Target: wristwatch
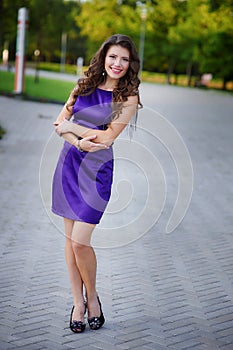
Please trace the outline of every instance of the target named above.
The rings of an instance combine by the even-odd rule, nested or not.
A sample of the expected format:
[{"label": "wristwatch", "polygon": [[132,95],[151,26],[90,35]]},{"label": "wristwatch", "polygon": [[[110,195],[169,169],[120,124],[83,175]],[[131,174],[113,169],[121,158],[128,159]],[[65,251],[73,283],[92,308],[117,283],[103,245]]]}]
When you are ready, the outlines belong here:
[{"label": "wristwatch", "polygon": [[80,145],[80,140],[81,142],[82,138],[78,138],[77,147],[77,148],[80,152],[84,152],[84,150],[82,149]]}]

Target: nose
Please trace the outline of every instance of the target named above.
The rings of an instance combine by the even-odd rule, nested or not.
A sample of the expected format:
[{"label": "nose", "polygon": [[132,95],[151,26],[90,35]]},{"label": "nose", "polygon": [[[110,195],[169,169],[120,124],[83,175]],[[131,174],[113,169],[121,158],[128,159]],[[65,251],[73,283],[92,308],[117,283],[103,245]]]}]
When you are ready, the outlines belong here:
[{"label": "nose", "polygon": [[116,58],[115,62],[114,63],[115,66],[121,66],[121,62],[120,58]]}]

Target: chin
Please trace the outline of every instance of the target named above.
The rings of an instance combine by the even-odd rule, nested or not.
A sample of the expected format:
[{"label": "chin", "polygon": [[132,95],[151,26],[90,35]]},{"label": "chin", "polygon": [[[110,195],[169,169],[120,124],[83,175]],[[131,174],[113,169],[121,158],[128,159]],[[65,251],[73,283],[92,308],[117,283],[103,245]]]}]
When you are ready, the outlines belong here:
[{"label": "chin", "polygon": [[126,74],[122,74],[122,73],[118,75],[113,74],[109,74],[109,76],[111,79],[118,80],[124,76]]}]

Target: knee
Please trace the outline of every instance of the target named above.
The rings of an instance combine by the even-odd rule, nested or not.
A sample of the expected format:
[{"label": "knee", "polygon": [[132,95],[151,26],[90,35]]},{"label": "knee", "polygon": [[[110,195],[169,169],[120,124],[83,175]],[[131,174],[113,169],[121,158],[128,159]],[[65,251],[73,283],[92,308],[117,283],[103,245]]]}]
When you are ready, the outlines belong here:
[{"label": "knee", "polygon": [[80,254],[85,253],[88,247],[88,246],[80,242],[74,241],[72,241],[72,247],[75,254]]}]

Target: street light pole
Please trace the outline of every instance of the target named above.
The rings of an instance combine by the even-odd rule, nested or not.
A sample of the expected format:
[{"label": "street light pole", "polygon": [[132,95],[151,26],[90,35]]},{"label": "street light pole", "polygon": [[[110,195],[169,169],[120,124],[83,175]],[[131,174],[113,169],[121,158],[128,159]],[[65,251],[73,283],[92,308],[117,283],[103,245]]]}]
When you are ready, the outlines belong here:
[{"label": "street light pole", "polygon": [[34,52],[35,60],[35,75],[34,82],[37,83],[39,82],[39,68],[40,54],[40,50],[36,49]]},{"label": "street light pole", "polygon": [[65,32],[62,33],[61,42],[61,53],[60,68],[60,72],[65,72],[66,55],[67,38],[67,33]]},{"label": "street light pole", "polygon": [[146,21],[147,13],[146,6],[144,3],[138,2],[138,4],[141,8],[141,15],[140,13],[141,21],[140,39],[139,48],[139,53],[140,65],[140,69],[139,76],[141,76],[143,68],[144,54],[145,33],[146,29]]}]

